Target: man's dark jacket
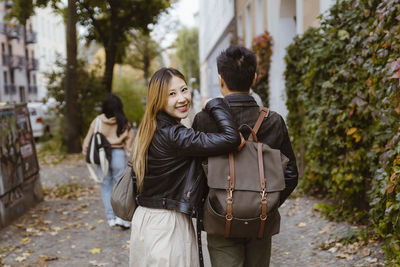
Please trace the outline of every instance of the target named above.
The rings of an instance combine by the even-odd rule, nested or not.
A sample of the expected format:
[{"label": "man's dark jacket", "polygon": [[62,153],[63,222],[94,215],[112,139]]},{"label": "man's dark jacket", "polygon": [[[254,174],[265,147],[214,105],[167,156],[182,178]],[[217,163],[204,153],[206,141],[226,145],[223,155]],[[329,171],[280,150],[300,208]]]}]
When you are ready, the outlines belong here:
[{"label": "man's dark jacket", "polygon": [[201,157],[227,153],[234,151],[240,143],[240,138],[237,130],[238,126],[234,120],[228,107],[223,99],[219,98],[210,101],[206,106],[206,113],[216,120],[216,128],[224,133],[208,134],[196,131],[191,128],[187,128],[181,124],[174,118],[164,112],[157,113],[157,127],[148,150],[147,167],[147,171],[144,178],[143,190],[137,197],[138,204],[145,207],[175,210],[190,215],[196,215],[206,185],[205,180],[204,173],[201,166]]},{"label": "man's dark jacket", "polygon": [[[289,162],[285,171],[285,188],[280,197],[280,202],[281,206],[283,203],[296,187],[298,182],[298,171],[295,157],[288,134],[286,125],[282,117],[276,112],[270,111],[268,117],[264,119],[257,134],[258,140],[270,146],[271,148],[280,150],[282,154],[289,158]],[[234,118],[238,125],[247,124],[252,127],[256,124],[255,123],[259,116],[259,107],[255,101],[254,98],[246,94],[232,94],[225,98],[229,104]],[[196,116],[192,125],[193,129],[205,132],[214,133],[219,132],[215,121],[205,112],[199,112]],[[280,216],[277,210],[272,216],[276,217],[272,220],[277,228],[272,230],[273,234],[279,232],[279,228]],[[244,134],[245,139],[249,137],[250,131]]]}]

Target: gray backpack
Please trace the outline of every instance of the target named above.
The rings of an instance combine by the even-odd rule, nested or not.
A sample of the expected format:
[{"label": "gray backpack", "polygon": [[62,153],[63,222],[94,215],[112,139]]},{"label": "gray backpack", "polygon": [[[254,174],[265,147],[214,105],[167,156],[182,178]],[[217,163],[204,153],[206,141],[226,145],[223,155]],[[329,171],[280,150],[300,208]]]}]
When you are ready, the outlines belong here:
[{"label": "gray backpack", "polygon": [[269,109],[262,107],[260,111],[260,115],[253,129],[247,125],[241,125],[240,130],[246,127],[250,129],[251,134],[248,140],[242,139],[242,144],[239,151],[225,155],[216,156],[208,158],[208,166],[205,168],[209,189],[204,205],[203,223],[205,231],[209,234],[218,235],[223,235],[227,238],[232,237],[252,237],[261,238],[267,235],[274,222],[270,221],[268,215],[278,209],[281,191],[285,188],[284,171],[289,160],[279,150],[271,148],[267,145],[258,141],[256,135],[264,117],[268,117]]}]

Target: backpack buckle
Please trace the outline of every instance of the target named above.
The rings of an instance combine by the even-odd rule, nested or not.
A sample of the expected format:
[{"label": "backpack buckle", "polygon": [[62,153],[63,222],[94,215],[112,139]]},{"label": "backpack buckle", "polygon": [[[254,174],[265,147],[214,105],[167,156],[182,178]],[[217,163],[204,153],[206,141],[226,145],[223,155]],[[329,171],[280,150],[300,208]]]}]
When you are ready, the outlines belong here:
[{"label": "backpack buckle", "polygon": [[230,188],[226,189],[226,190],[228,194],[227,200],[232,200],[233,196],[233,189],[231,188]]},{"label": "backpack buckle", "polygon": [[267,194],[265,189],[262,189],[264,190],[260,193],[262,198],[261,201],[262,201],[266,200]]},{"label": "backpack buckle", "polygon": [[260,214],[260,218],[263,222],[264,221],[267,219],[267,215],[263,216],[264,215]]}]

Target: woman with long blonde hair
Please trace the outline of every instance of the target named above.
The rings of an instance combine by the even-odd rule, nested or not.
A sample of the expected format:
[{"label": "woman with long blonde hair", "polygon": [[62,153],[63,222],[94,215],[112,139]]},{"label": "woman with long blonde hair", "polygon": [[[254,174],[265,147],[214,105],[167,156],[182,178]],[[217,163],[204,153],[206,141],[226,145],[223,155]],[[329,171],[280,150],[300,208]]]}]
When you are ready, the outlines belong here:
[{"label": "woman with long blonde hair", "polygon": [[130,247],[130,266],[199,266],[195,234],[190,217],[197,215],[205,192],[205,178],[201,165],[201,157],[227,153],[234,151],[240,143],[240,137],[237,130],[237,126],[230,113],[227,104],[220,98],[213,99],[206,104],[205,109],[218,123],[218,133],[203,133],[184,126],[179,121],[187,116],[191,103],[191,94],[187,87],[184,76],[177,70],[172,68],[163,68],[154,73],[150,81],[148,89],[146,110],[136,136],[135,142],[133,168],[135,172],[138,190],[137,200],[138,206],[133,217]]}]

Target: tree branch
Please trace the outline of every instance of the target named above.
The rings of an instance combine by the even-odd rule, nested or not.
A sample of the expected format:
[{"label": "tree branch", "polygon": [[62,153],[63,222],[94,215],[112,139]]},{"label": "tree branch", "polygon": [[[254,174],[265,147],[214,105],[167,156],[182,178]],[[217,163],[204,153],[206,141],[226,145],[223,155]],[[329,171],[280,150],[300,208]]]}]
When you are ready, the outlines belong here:
[{"label": "tree branch", "polygon": [[106,45],[107,41],[104,36],[105,36],[104,33],[101,28],[99,23],[97,19],[95,19],[94,12],[84,1],[79,1],[79,4],[83,6],[87,11],[88,14],[90,18],[93,22],[92,24],[94,28],[98,31],[99,35],[99,36],[102,40],[103,44]]}]

